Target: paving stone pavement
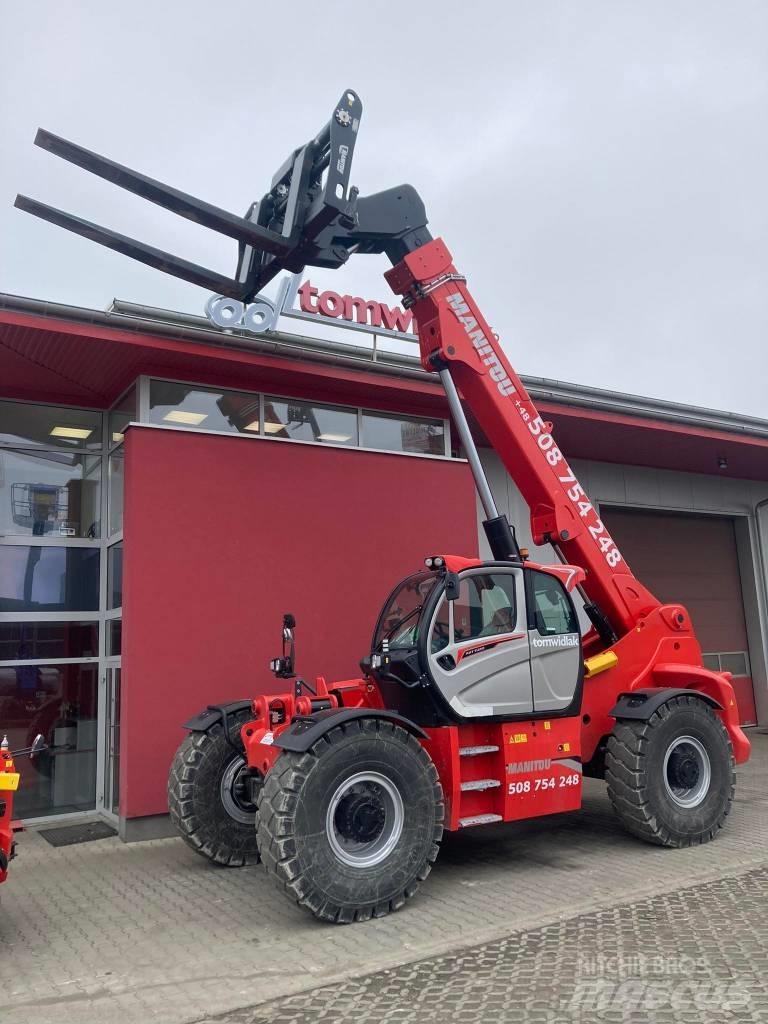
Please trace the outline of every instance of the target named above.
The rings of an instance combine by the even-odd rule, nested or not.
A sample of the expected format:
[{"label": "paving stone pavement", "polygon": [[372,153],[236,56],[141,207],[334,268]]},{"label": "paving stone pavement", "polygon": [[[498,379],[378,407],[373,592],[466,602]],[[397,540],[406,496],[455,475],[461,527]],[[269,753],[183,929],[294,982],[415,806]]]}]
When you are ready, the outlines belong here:
[{"label": "paving stone pavement", "polygon": [[499,941],[384,971],[199,1022],[203,1024],[406,1024],[549,1022],[638,1021],[721,1024],[764,1024],[768,1017],[768,868],[741,876],[694,887],[518,933]]},{"label": "paving stone pavement", "polygon": [[[147,1024],[187,1024],[331,984],[338,985],[407,964],[501,941],[519,942],[522,935],[543,934],[561,973],[556,937],[572,918],[588,921],[586,937],[614,926],[614,946],[628,924],[627,949],[632,949],[632,924],[661,904],[644,903],[649,896],[668,896],[662,920],[684,918],[689,904],[674,903],[679,890],[727,878],[727,885],[746,885],[768,867],[768,735],[751,732],[755,750],[751,762],[738,770],[737,799],[726,829],[715,842],[691,850],[671,851],[646,845],[626,835],[614,819],[602,783],[586,780],[583,811],[514,825],[490,826],[447,837],[434,871],[414,900],[398,913],[381,920],[345,927],[319,924],[285,899],[258,868],[233,870],[213,868],[175,839],[126,846],[114,838],[56,850],[31,831],[20,836],[20,856],[0,894],[0,1007],[15,1024],[44,1024],[66,1018],[74,1024]],[[533,984],[545,966],[533,959],[515,980],[515,985]],[[471,1005],[447,1010],[457,1022],[474,1020]],[[525,1020],[547,1020],[548,1007],[532,1007]],[[411,998],[407,985],[397,1006],[404,1021]],[[334,1011],[302,1020],[344,1020]],[[621,1020],[609,1007],[602,1019]],[[653,941],[656,926],[647,928],[645,941]]]}]

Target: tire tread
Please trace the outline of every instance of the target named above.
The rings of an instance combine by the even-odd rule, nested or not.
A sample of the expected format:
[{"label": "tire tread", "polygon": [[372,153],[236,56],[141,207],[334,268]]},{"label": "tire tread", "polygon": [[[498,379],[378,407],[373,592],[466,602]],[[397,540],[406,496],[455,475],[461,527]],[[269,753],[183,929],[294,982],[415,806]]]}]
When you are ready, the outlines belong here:
[{"label": "tire tread", "polygon": [[722,828],[731,809],[735,774],[735,763],[732,749],[728,740],[730,762],[731,788],[729,799],[714,825],[700,833],[689,835],[677,835],[657,820],[650,803],[647,785],[647,747],[654,730],[678,710],[690,710],[703,713],[719,726],[727,741],[727,733],[723,724],[712,708],[697,696],[677,695],[663,704],[646,721],[618,720],[607,745],[605,778],[613,809],[628,832],[651,844],[679,848],[697,845],[712,840]]},{"label": "tire tread", "polygon": [[[371,718],[342,723],[324,735],[304,754],[284,752],[267,775],[259,796],[258,811],[258,845],[264,867],[276,886],[319,919],[340,924],[379,918],[402,907],[406,901],[414,896],[421,882],[427,878],[437,857],[443,832],[444,798],[436,767],[427,753],[413,735],[394,723]],[[314,888],[306,870],[302,874],[296,849],[292,818],[287,808],[286,794],[298,796],[300,789],[317,761],[328,749],[352,734],[378,735],[405,744],[420,760],[432,786],[435,805],[435,824],[431,843],[425,862],[420,866],[415,879],[386,901],[354,907],[346,907],[333,902]]]}]

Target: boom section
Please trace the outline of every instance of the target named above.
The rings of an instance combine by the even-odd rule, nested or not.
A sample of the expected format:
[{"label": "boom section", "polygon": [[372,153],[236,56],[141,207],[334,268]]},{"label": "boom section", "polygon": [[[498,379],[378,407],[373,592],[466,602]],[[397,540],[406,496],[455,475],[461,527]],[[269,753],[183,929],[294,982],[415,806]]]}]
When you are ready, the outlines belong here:
[{"label": "boom section", "polygon": [[629,631],[660,602],[636,579],[554,439],[551,424],[544,420],[506,357],[497,338],[481,314],[462,277],[453,265],[451,254],[441,239],[435,239],[408,254],[385,275],[394,292],[403,296],[403,304],[411,308],[418,323],[422,365],[431,372],[447,369],[466,403],[531,509],[531,532],[535,544],[552,543],[564,561],[583,567],[587,573],[583,588],[588,598],[602,609],[619,637]]}]

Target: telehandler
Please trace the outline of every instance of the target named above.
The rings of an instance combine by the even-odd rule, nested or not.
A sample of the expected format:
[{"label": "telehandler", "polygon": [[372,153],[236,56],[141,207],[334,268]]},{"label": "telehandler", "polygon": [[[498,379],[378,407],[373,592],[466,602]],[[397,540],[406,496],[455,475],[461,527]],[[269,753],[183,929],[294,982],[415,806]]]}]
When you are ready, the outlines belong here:
[{"label": "telehandler", "polygon": [[[604,778],[613,807],[629,833],[668,848],[708,843],[723,826],[734,798],[735,764],[748,760],[750,745],[741,729],[730,674],[706,669],[689,614],[681,604],[663,604],[634,576],[479,309],[444,242],[429,235],[423,201],[408,184],[364,197],[348,181],[363,108],[357,93],[345,90],[323,129],[279,167],[265,196],[240,218],[40,130],[35,142],[47,150],[193,221],[238,240],[237,274],[229,278],[20,195],[15,202],[22,209],[231,300],[233,314],[281,271],[299,272],[307,265],[337,269],[354,253],[384,253],[393,265],[384,277],[417,321],[422,366],[439,377],[483,506],[491,560],[435,552],[419,570],[397,584],[383,606],[358,678],[331,682],[320,676],[310,683],[296,676],[293,616],[283,618],[283,652],[270,666],[287,691],[208,707],[185,724],[188,732],[171,766],[168,788],[170,815],[186,843],[211,861],[228,866],[262,862],[281,890],[321,920],[343,923],[383,916],[413,896],[437,857],[443,832],[579,809],[584,775]],[[463,408],[466,404],[530,506],[533,543],[552,546],[558,564],[536,564],[527,557],[493,498]],[[591,624],[582,636],[579,615]]]}]

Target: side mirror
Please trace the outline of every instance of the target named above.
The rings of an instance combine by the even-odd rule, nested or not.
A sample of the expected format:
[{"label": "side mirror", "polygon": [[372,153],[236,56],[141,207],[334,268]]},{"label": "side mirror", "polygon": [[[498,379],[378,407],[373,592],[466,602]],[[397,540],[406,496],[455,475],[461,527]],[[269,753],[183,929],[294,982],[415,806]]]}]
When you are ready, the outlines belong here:
[{"label": "side mirror", "polygon": [[447,572],[445,576],[445,592],[446,600],[451,601],[457,600],[459,596],[459,579],[458,574],[451,572]]},{"label": "side mirror", "polygon": [[293,630],[296,624],[295,618],[290,612],[283,615],[282,636],[282,656],[271,660],[270,669],[277,678],[295,678],[294,668],[295,660],[295,647]]}]

